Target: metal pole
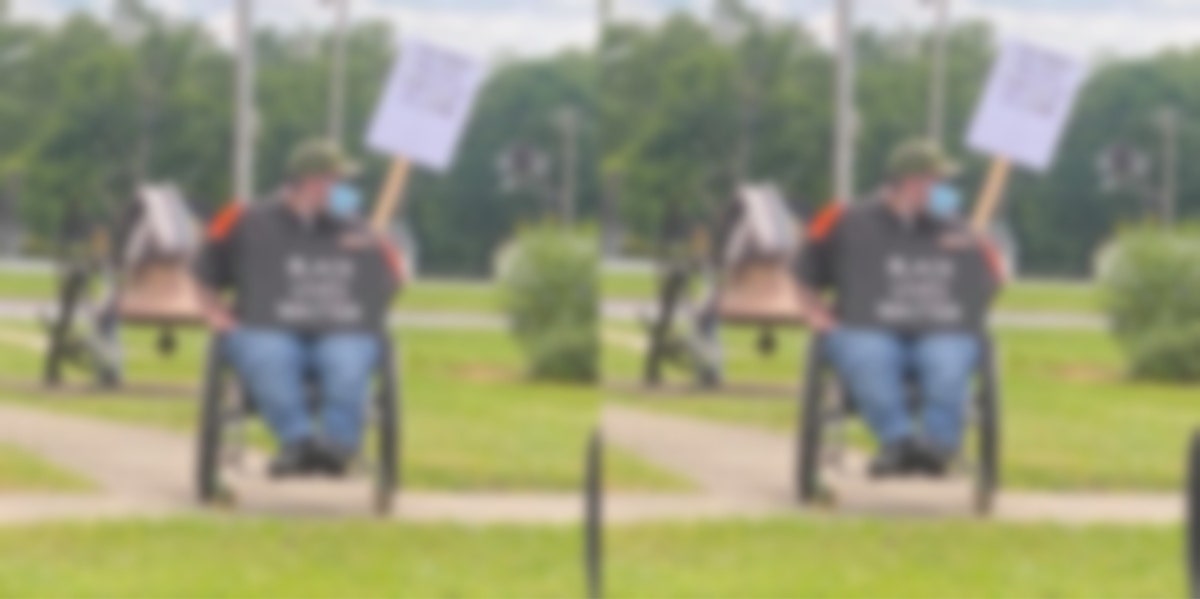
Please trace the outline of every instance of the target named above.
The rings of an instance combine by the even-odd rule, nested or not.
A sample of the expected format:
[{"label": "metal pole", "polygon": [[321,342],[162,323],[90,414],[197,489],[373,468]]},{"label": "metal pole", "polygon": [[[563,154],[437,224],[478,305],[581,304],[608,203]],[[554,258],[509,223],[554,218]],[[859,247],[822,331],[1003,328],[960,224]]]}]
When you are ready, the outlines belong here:
[{"label": "metal pole", "polygon": [[945,136],[946,100],[947,53],[950,0],[929,0],[934,3],[935,17],[935,29],[933,33],[933,43],[929,105],[929,139],[939,145],[943,145]]},{"label": "metal pole", "polygon": [[237,0],[237,7],[235,29],[237,45],[237,63],[236,68],[235,101],[234,164],[234,189],[235,197],[239,202],[253,202],[255,185],[254,180],[254,104],[255,56],[253,36],[253,23],[252,0]]},{"label": "metal pole", "polygon": [[1174,223],[1176,216],[1176,210],[1178,179],[1178,139],[1179,119],[1178,110],[1168,107],[1163,110],[1160,117],[1162,133],[1162,192],[1161,204],[1163,225],[1169,226]]},{"label": "metal pole", "polygon": [[835,199],[840,202],[851,202],[855,194],[854,174],[855,166],[855,122],[856,117],[855,88],[855,54],[853,30],[853,17],[854,13],[853,0],[838,0],[836,26],[838,39],[837,66],[835,90],[834,173],[834,187]]},{"label": "metal pole", "polygon": [[560,204],[561,216],[565,225],[574,222],[577,184],[577,166],[578,160],[579,114],[573,106],[565,106],[558,115],[558,122],[562,139],[561,159],[562,171],[562,179],[560,193]]},{"label": "metal pole", "polygon": [[333,41],[330,90],[329,117],[329,138],[340,146],[344,140],[345,91],[346,50],[350,0],[333,0],[336,15],[335,32]]}]

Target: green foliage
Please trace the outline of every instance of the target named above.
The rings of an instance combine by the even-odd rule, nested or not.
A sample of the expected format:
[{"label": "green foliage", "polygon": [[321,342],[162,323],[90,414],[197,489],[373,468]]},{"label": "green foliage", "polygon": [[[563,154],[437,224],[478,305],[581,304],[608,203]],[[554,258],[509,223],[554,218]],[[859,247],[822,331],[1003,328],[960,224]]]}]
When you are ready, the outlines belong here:
[{"label": "green foliage", "polygon": [[1195,301],[1200,295],[1200,229],[1165,230],[1151,227],[1140,227],[1124,232],[1113,247],[1106,252],[1101,275],[1105,304],[1113,332],[1128,358],[1133,375],[1152,380],[1200,382],[1200,302]]},{"label": "green foliage", "polygon": [[[766,18],[738,0],[722,0],[711,14],[701,17],[682,11],[658,25],[620,24],[605,38],[603,74],[604,171],[613,180],[627,231],[642,238],[639,247],[708,222],[737,181],[771,180],[779,183],[801,214],[809,214],[830,199],[832,59],[804,27]],[[1159,140],[1153,117],[1165,106],[1177,107],[1185,117],[1179,136],[1182,157],[1200,150],[1200,49],[1168,51],[1155,56],[1098,62],[1079,102],[1053,169],[1044,175],[1019,174],[1013,179],[1003,217],[1010,223],[1021,246],[1023,273],[1088,274],[1094,249],[1110,239],[1122,223],[1139,219],[1146,207],[1128,193],[1105,193],[1096,172],[1096,158],[1108,145],[1125,140],[1158,159]],[[915,30],[874,31],[865,28],[857,33],[858,58],[859,165],[856,184],[860,194],[870,193],[880,182],[883,163],[896,142],[926,132],[930,36]],[[986,160],[963,147],[964,134],[994,57],[993,34],[986,23],[963,21],[949,31],[946,146],[965,164],[960,183],[969,198],[981,186]],[[1200,169],[1180,170],[1180,213],[1200,212]]]},{"label": "green foliage", "polygon": [[597,379],[599,363],[598,314],[598,245],[594,236],[553,225],[542,225],[523,230],[501,258],[500,272],[506,309],[512,331],[525,353],[531,375],[538,379],[591,382]]},{"label": "green foliage", "polygon": [[[231,198],[231,163],[233,58],[201,25],[166,18],[143,0],[119,0],[105,20],[80,11],[59,25],[32,25],[0,20],[0,199],[14,198],[24,223],[33,233],[56,242],[67,210],[99,223],[112,218],[129,198],[132,185],[143,179],[176,181],[205,215]],[[446,176],[423,173],[414,176],[410,192],[412,226],[420,243],[423,272],[484,274],[497,247],[514,232],[517,222],[541,215],[545,206],[527,194],[505,195],[499,188],[495,159],[510,143],[527,142],[557,157],[561,141],[552,121],[555,111],[570,105],[587,119],[596,101],[593,57],[569,52],[557,56],[499,63],[485,89],[453,169]],[[256,98],[261,120],[257,150],[256,188],[268,193],[281,179],[284,160],[295,143],[326,131],[331,39],[325,32],[260,30],[255,37],[259,65]],[[348,150],[366,160],[362,188],[377,189],[389,161],[369,152],[361,140],[395,54],[396,38],[387,22],[357,22],[348,32],[346,81]],[[597,127],[584,127],[579,136],[578,213],[585,218],[595,214],[599,203],[598,178],[595,174]]]}]

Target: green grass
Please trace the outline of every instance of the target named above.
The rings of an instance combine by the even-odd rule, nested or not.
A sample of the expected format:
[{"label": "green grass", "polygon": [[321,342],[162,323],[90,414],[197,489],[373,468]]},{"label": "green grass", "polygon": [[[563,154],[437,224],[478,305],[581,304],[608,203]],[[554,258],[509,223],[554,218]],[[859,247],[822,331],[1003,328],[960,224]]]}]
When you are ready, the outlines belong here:
[{"label": "green grass", "polygon": [[53,272],[1,270],[0,271],[0,297],[8,299],[49,299],[55,296],[56,276]]},{"label": "green grass", "polygon": [[1090,284],[1042,281],[1019,281],[1005,290],[999,301],[997,309],[1010,311],[1029,312],[1097,313],[1101,311],[1101,302],[1100,293],[1096,286]]},{"label": "green grass", "polygon": [[477,312],[490,313],[499,312],[501,308],[501,298],[498,289],[488,282],[474,282],[466,281],[460,282],[433,280],[418,280],[405,290],[396,301],[396,306],[403,310],[445,312]]},{"label": "green grass", "polygon": [[[494,331],[447,331],[417,329],[400,332],[406,413],[405,462],[407,481],[415,487],[442,490],[524,490],[571,491],[579,488],[585,442],[597,419],[600,395],[595,387],[540,384],[525,379],[517,349],[505,333]],[[169,428],[190,434],[195,428],[198,402],[133,398],[69,400],[10,396],[3,399],[76,414]],[[128,356],[128,379],[132,384],[163,383],[198,387],[201,359],[206,350],[206,340],[200,332],[181,332],[176,356],[164,359],[154,351],[154,331],[133,328],[124,335]],[[684,483],[619,451],[611,461],[613,484],[619,489],[679,489]],[[4,337],[36,335],[31,326],[7,324],[0,335],[0,379],[29,381],[32,373],[39,372],[40,356],[34,351],[3,343]]]},{"label": "green grass", "polygon": [[84,478],[50,464],[27,452],[6,444],[0,444],[0,494],[18,492],[62,492],[71,493],[94,491],[94,485]]},{"label": "green grass", "polygon": [[13,597],[456,597],[581,597],[583,588],[578,530],[566,527],[462,527],[443,525],[393,525],[366,520],[332,522],[225,520],[219,518],[99,524],[48,525],[0,530],[0,596]]},{"label": "green grass", "polygon": [[[1032,280],[1020,280],[1006,288],[997,305],[998,310],[1021,312],[1095,313],[1100,311],[1100,298],[1095,286],[1085,283]],[[608,269],[603,274],[603,294],[608,299],[651,301],[656,295],[656,275],[651,271],[633,271]]]},{"label": "green grass", "polygon": [[[1125,380],[1118,350],[1107,335],[1099,332],[1006,330],[997,334],[1002,357],[1004,416],[1004,483],[1011,487],[1063,490],[1177,490],[1181,482],[1185,441],[1191,429],[1200,425],[1195,388],[1144,384]],[[733,330],[724,334],[730,357],[730,379],[734,382],[766,381],[778,385],[787,399],[750,399],[733,396],[674,399],[649,399],[613,393],[612,400],[645,408],[764,427],[790,434],[796,423],[795,391],[799,385],[799,366],[808,340],[796,331],[781,336],[778,354],[766,359],[753,353],[753,331]],[[605,363],[614,379],[635,380],[641,355],[608,344]]]},{"label": "green grass", "polygon": [[[301,522],[251,520],[188,519],[153,522],[47,525],[0,530],[0,596],[121,597],[570,597],[583,595],[578,530],[564,527],[462,527],[439,525],[382,525],[371,521]],[[786,519],[752,523],[736,522],[618,527],[611,530],[607,544],[609,596],[617,597],[883,597],[1168,597],[1183,596],[1181,531],[1174,528],[1088,528],[953,522],[872,522]]]},{"label": "green grass", "polygon": [[[501,299],[498,290],[488,282],[421,279],[412,284],[397,298],[397,308],[415,311],[466,312],[494,313],[500,311]],[[1010,286],[999,301],[998,309],[1025,312],[1050,312],[1091,313],[1100,311],[1099,293],[1089,284],[1040,281],[1020,281]],[[603,276],[603,294],[608,299],[648,301],[654,297],[656,284],[653,272],[606,270]],[[7,299],[49,299],[54,296],[55,282],[52,273],[0,271],[0,297]]]},{"label": "green grass", "polygon": [[[583,595],[579,532],[573,527],[465,527],[441,525],[381,524],[365,520],[340,522],[197,519],[148,522],[42,525],[0,530],[0,595],[74,597],[574,597]],[[1182,533],[1178,528],[1065,527],[968,522],[778,519],[765,521],[644,525],[611,528],[607,540],[609,597],[645,597],[1176,597],[1185,595],[1182,567]]]},{"label": "green grass", "polygon": [[[500,295],[493,285],[485,281],[426,279],[420,279],[405,289],[396,299],[396,306],[401,309],[417,311],[464,312],[482,312],[491,313],[500,311]],[[23,300],[52,300],[57,292],[56,274],[51,272],[30,272],[7,270],[0,270],[0,298]]]},{"label": "green grass", "polygon": [[749,523],[666,524],[613,529],[607,540],[610,597],[948,597],[1184,597],[1182,532],[1179,528],[1102,528],[1011,525],[971,522],[813,520],[791,519]]}]

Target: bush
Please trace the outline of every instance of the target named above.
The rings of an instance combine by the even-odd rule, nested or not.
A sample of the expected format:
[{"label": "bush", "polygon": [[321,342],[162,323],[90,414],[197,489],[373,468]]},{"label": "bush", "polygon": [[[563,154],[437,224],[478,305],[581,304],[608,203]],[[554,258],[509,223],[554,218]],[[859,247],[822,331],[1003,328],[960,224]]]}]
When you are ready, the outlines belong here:
[{"label": "bush", "polygon": [[523,230],[501,256],[499,270],[505,308],[511,329],[526,356],[531,376],[537,379],[578,382],[594,382],[598,377],[600,348],[598,335],[599,313],[598,287],[599,261],[597,241],[593,235],[555,225],[542,225]]},{"label": "bush", "polygon": [[1190,228],[1169,231],[1158,228],[1142,227],[1124,232],[1106,255],[1100,272],[1106,308],[1112,330],[1130,365],[1131,373],[1136,377],[1152,380],[1180,382],[1200,382],[1200,229]]}]

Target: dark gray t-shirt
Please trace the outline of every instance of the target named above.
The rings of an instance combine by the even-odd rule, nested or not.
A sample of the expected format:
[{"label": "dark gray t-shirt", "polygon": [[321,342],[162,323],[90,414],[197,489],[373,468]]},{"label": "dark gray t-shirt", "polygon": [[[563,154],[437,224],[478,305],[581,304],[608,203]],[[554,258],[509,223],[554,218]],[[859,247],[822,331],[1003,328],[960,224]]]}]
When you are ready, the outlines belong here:
[{"label": "dark gray t-shirt", "polygon": [[[848,207],[832,207],[815,220],[799,262],[798,275],[802,283],[813,289],[832,291],[836,315],[841,324],[852,327],[877,328],[907,333],[941,330],[982,330],[999,282],[998,265],[986,245],[966,240],[967,232],[961,223],[944,220],[929,214],[923,214],[908,222],[903,221],[877,199]],[[961,243],[947,243],[956,237]]]},{"label": "dark gray t-shirt", "polygon": [[390,247],[370,234],[363,225],[324,214],[306,222],[279,201],[243,208],[231,208],[214,220],[196,269],[199,280],[211,289],[231,292],[234,299],[234,313],[240,324],[254,327],[277,328],[306,333],[338,331],[374,331],[382,329],[398,280],[398,262]]}]

